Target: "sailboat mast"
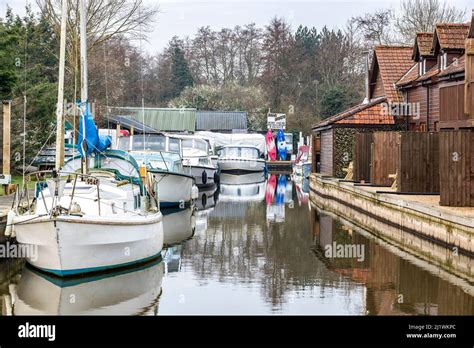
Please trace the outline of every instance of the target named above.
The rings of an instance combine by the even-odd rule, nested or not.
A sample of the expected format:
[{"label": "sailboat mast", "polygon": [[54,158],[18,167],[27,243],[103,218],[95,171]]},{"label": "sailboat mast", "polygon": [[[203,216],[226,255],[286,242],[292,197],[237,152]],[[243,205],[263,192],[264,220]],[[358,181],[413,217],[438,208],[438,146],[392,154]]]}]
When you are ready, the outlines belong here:
[{"label": "sailboat mast", "polygon": [[88,103],[88,79],[87,56],[87,33],[86,28],[87,24],[86,9],[86,0],[80,0],[80,50],[81,72],[81,103]]},{"label": "sailboat mast", "polygon": [[[88,102],[88,80],[87,57],[87,28],[86,5],[86,0],[80,0],[80,50],[81,84],[81,101],[83,116],[85,115],[86,106]],[[82,159],[82,172],[87,175],[88,169],[88,165],[87,156],[84,151]],[[85,117],[82,117],[82,128],[84,141],[85,143]],[[84,146],[81,143],[80,146]]]},{"label": "sailboat mast", "polygon": [[55,163],[55,168],[60,169],[64,163],[64,85],[65,63],[66,39],[66,27],[68,6],[67,5],[67,0],[62,0],[62,8],[60,42],[59,72],[57,108],[56,110],[57,124],[56,144]]}]

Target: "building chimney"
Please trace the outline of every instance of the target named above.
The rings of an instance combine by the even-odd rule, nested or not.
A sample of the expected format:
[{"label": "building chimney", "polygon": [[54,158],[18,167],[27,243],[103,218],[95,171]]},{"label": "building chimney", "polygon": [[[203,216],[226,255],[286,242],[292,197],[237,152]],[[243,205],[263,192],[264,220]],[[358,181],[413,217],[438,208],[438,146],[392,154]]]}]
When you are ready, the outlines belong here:
[{"label": "building chimney", "polygon": [[364,51],[363,53],[365,56],[365,70],[366,75],[365,82],[365,97],[363,101],[363,104],[365,104],[369,103],[370,99],[370,95],[369,87],[370,83],[369,81],[370,77],[369,66],[369,59],[370,51]]},{"label": "building chimney", "polygon": [[465,80],[464,107],[464,111],[466,115],[469,119],[474,119],[474,59],[474,11],[473,9],[470,28],[468,36],[465,41]]}]

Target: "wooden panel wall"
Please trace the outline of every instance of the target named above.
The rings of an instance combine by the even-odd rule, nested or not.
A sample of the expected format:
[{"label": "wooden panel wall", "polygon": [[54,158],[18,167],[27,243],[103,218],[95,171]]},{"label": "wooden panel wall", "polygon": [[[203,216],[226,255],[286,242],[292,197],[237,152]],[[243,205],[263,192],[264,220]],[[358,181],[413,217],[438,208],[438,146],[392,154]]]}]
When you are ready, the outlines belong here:
[{"label": "wooden panel wall", "polygon": [[321,174],[333,176],[334,174],[334,159],[333,152],[334,148],[333,135],[333,129],[329,129],[321,132],[321,152],[320,159],[321,163],[320,166],[320,170]]},{"label": "wooden panel wall", "polygon": [[398,176],[398,192],[440,193],[439,174],[439,133],[435,132],[402,132],[400,135],[399,145]]},{"label": "wooden panel wall", "polygon": [[394,179],[388,177],[391,174],[396,174],[398,163],[398,144],[399,132],[373,132],[372,158],[371,161],[372,165],[371,176],[371,184],[373,185],[392,186]]},{"label": "wooden panel wall", "polygon": [[464,113],[464,84],[462,80],[461,82],[442,85],[439,89],[439,104],[440,124],[440,128],[453,128],[464,127],[463,123],[467,118]]},{"label": "wooden panel wall", "polygon": [[446,206],[465,206],[470,207],[474,206],[474,133],[469,130],[460,130],[456,131],[440,131],[440,204]]},{"label": "wooden panel wall", "polygon": [[369,132],[362,133],[355,133],[354,150],[353,162],[354,164],[354,177],[353,175],[355,181],[362,181],[369,182],[371,179],[371,153],[373,138],[373,133]]}]

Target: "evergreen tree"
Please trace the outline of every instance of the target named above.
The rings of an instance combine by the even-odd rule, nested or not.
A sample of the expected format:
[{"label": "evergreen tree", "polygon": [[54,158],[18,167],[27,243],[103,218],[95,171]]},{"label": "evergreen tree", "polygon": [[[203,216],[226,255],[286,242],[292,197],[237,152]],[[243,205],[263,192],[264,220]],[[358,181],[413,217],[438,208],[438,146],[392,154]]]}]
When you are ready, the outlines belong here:
[{"label": "evergreen tree", "polygon": [[178,45],[174,45],[173,49],[172,62],[172,71],[173,93],[173,97],[179,96],[182,91],[188,86],[193,86],[194,83],[192,75],[185,57],[183,49]]}]

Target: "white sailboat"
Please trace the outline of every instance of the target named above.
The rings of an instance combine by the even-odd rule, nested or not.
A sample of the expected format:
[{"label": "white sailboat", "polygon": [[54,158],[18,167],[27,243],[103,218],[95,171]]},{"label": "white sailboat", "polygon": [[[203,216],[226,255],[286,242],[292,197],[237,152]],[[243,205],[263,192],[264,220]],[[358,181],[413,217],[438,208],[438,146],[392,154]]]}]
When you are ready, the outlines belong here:
[{"label": "white sailboat", "polygon": [[[159,257],[163,246],[163,236],[162,215],[159,209],[159,203],[154,193],[156,189],[145,169],[141,170],[135,160],[128,153],[118,150],[107,150],[107,139],[100,139],[87,104],[86,7],[85,0],[81,0],[80,12],[81,30],[81,72],[82,78],[81,93],[80,154],[69,159],[61,169],[61,149],[63,141],[59,135],[56,144],[56,169],[52,171],[45,171],[29,174],[46,180],[36,184],[35,196],[31,202],[28,197],[26,202],[16,201],[15,207],[9,215],[9,232],[19,243],[33,247],[38,252],[27,257],[28,263],[46,272],[61,276],[67,276],[127,266]],[[62,131],[62,114],[58,111],[58,134]],[[62,31],[61,48],[63,53],[65,32]],[[64,54],[61,55],[60,69],[64,69]],[[67,12],[63,0],[63,21]]]}]

